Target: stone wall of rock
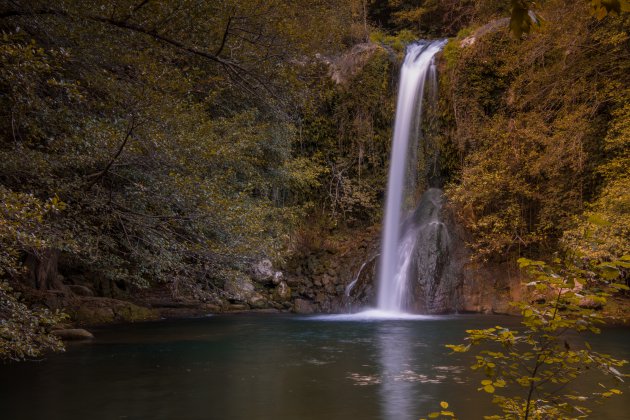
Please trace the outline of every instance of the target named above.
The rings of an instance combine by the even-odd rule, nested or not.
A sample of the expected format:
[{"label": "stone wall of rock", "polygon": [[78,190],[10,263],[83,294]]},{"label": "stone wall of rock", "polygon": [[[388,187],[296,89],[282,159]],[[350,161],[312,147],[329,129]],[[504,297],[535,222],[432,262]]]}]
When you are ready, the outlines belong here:
[{"label": "stone wall of rock", "polygon": [[[374,226],[366,229],[358,229],[333,236],[326,241],[328,245],[304,255],[296,255],[287,262],[285,272],[287,284],[292,289],[295,302],[293,309],[297,313],[314,312],[348,312],[373,302],[375,296],[373,288],[374,269],[380,234],[380,227]],[[346,296],[346,290],[360,273],[360,278],[350,292],[350,296]]]}]

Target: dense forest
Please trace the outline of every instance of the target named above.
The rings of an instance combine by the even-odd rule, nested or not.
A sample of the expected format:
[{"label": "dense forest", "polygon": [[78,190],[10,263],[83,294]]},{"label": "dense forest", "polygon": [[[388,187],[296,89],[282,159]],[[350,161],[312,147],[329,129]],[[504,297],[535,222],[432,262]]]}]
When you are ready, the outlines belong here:
[{"label": "dense forest", "polygon": [[[221,0],[206,2],[187,0],[2,0],[0,7],[0,245],[0,357],[21,359],[62,345],[49,331],[56,325],[79,320],[94,323],[154,318],[148,299],[204,304],[207,311],[256,308],[285,310],[310,302],[317,293],[337,294],[349,279],[333,279],[305,286],[282,278],[282,271],[317,270],[321,260],[312,256],[349,254],[364,261],[378,238],[386,183],[399,66],[407,44],[419,38],[450,38],[439,60],[440,83],[439,106],[430,114],[417,168],[420,190],[437,183],[445,189],[449,212],[464,232],[471,262],[484,266],[512,264],[520,257],[545,260],[562,259],[583,267],[601,266],[616,276],[626,276],[630,217],[630,8],[628,1],[421,0]],[[254,292],[250,277],[261,277]]]}]

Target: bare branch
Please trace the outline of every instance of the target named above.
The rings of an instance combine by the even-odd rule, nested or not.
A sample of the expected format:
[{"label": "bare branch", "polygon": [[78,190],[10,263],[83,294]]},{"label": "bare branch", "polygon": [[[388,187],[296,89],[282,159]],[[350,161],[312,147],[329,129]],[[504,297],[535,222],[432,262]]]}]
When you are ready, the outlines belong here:
[{"label": "bare branch", "polygon": [[135,116],[132,116],[131,120],[130,120],[126,134],[116,153],[114,155],[110,160],[103,170],[98,173],[94,176],[94,180],[87,186],[86,190],[90,190],[97,182],[104,178],[107,173],[113,164],[116,160],[121,154],[129,140],[132,137],[133,131],[137,126],[135,122]]},{"label": "bare branch", "polygon": [[230,26],[232,22],[232,18],[231,15],[228,19],[221,43],[216,53],[215,52],[215,56],[219,56],[223,50],[226,44],[227,39],[229,34]]}]

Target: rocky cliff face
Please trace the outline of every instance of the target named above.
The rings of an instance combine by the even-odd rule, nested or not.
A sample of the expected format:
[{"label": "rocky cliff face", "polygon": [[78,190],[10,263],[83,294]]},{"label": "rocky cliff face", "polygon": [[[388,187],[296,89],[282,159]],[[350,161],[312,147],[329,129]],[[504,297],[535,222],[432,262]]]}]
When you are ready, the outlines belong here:
[{"label": "rocky cliff face", "polygon": [[[440,211],[442,196],[438,189],[424,195],[413,218],[420,228],[416,228],[418,239],[414,252],[414,262],[411,268],[411,291],[409,306],[411,312],[437,314],[459,312],[472,312],[506,314],[513,313],[509,303],[522,298],[521,287],[522,278],[517,268],[506,264],[484,264],[471,262],[466,243],[466,233],[456,224],[448,207]],[[376,301],[380,231],[378,226],[364,231],[346,234],[346,238],[325,250],[320,250],[302,258],[293,259],[287,267],[287,282],[293,291],[294,311],[299,313],[322,312],[356,312],[368,307],[376,307]]]},{"label": "rocky cliff face", "polygon": [[[327,239],[322,247],[305,255],[297,255],[287,263],[285,273],[289,287],[294,291],[293,297],[300,300],[294,307],[295,312],[304,312],[304,302],[308,302],[310,306],[309,310],[320,312],[348,312],[375,303],[375,289],[373,280],[376,276],[375,265],[377,258],[380,229],[377,225],[366,229],[350,231]],[[356,280],[353,287],[349,288],[350,284]]]},{"label": "rocky cliff face", "polygon": [[413,217],[413,222],[416,226],[416,241],[410,273],[412,295],[410,307],[413,312],[435,314],[452,312],[460,307],[461,296],[462,268],[466,255],[465,249],[452,221],[446,219],[442,211],[443,195],[442,191],[432,187],[424,193]]}]

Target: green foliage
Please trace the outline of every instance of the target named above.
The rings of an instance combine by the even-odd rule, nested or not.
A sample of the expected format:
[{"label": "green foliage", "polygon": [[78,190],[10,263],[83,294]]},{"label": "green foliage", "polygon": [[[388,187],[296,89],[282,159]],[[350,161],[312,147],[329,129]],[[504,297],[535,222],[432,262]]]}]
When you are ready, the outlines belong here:
[{"label": "green foliage", "polygon": [[313,202],[323,202],[330,225],[372,223],[379,219],[381,208],[381,196],[386,180],[386,158],[389,153],[394,107],[394,91],[391,78],[393,65],[390,53],[380,46],[371,44],[366,56],[358,59],[349,59],[350,67],[345,71],[350,75],[336,84],[329,80],[319,80],[308,87],[312,93],[311,100],[301,107],[300,146],[302,158],[313,162],[320,168],[319,189],[310,196]]},{"label": "green foliage", "polygon": [[630,0],[591,0],[591,12],[596,18],[600,20],[610,14],[617,15],[621,14],[623,12],[630,12]]},{"label": "green foliage", "polygon": [[416,37],[431,37],[452,35],[456,34],[458,30],[467,25],[475,14],[476,9],[481,2],[473,0],[372,0],[370,6],[370,12],[372,19],[388,29],[395,31],[409,30],[416,34]]},{"label": "green foliage", "polygon": [[[0,185],[0,276],[17,276],[21,271],[19,261],[21,250],[33,251],[50,246],[44,219],[65,209],[65,205],[56,196],[44,203],[31,195],[13,192]],[[50,333],[51,327],[64,319],[65,315],[58,312],[53,313],[45,309],[31,309],[18,299],[19,294],[12,290],[6,281],[0,280],[0,360],[5,359],[17,360],[39,356],[46,350],[62,350],[63,346],[60,340]]]},{"label": "green foliage", "polygon": [[[244,0],[210,2],[126,1],[107,2],[97,1],[18,1],[2,6],[0,50],[0,102],[7,111],[0,119],[0,180],[7,190],[42,199],[53,196],[68,204],[67,210],[43,221],[45,243],[29,244],[12,241],[12,257],[46,247],[64,250],[71,267],[131,286],[146,286],[153,282],[208,284],[223,267],[241,268],[262,255],[281,260],[288,234],[323,187],[322,181],[329,168],[316,154],[301,153],[300,124],[293,111],[306,95],[301,78],[311,69],[300,61],[317,53],[334,54],[355,40],[349,28],[355,21],[353,5],[328,1],[298,2]],[[327,69],[318,68],[316,77],[321,78]]]},{"label": "green foliage", "polygon": [[[445,133],[458,150],[456,173],[446,191],[461,220],[473,235],[471,243],[477,257],[484,259],[506,259],[512,254],[534,255],[556,248],[565,231],[575,229],[580,220],[586,220],[584,202],[591,202],[601,213],[606,205],[616,214],[621,214],[626,195],[619,187],[627,176],[627,153],[625,128],[628,78],[630,67],[627,15],[609,17],[596,25],[588,12],[588,3],[570,4],[559,1],[545,1],[539,10],[547,23],[520,42],[515,42],[501,29],[477,34],[475,43],[455,49],[454,42],[445,52],[448,66],[442,81],[444,119],[453,119],[455,127]],[[614,199],[605,191],[609,188],[622,196]],[[616,235],[623,233],[624,223],[621,219]]]},{"label": "green foliage", "polygon": [[412,32],[408,30],[401,30],[395,35],[388,35],[380,31],[373,31],[370,35],[370,39],[372,42],[387,45],[391,47],[395,50],[400,53],[404,53],[406,46],[412,42],[416,41],[418,39],[416,35]]},{"label": "green foliage", "polygon": [[523,34],[528,34],[533,27],[541,27],[541,19],[532,9],[536,6],[535,2],[527,0],[511,0],[511,6],[510,21],[509,26],[512,33],[517,39],[521,38]]},{"label": "green foliage", "polygon": [[0,282],[0,360],[19,360],[41,356],[46,351],[60,351],[64,348],[61,340],[51,333],[51,328],[66,318],[63,314],[56,312],[51,312],[45,309],[32,309],[18,300],[13,290],[4,282]]},{"label": "green foliage", "polygon": [[20,269],[19,265],[20,251],[36,252],[38,249],[42,249],[57,245],[49,239],[50,232],[47,228],[45,219],[51,217],[66,209],[66,204],[60,201],[57,196],[43,202],[32,195],[14,192],[0,185],[0,276],[10,275],[14,276],[18,274]]},{"label": "green foliage", "polygon": [[519,259],[519,265],[529,273],[530,281],[526,285],[531,291],[531,302],[518,302],[513,304],[521,311],[523,330],[515,330],[499,326],[481,330],[467,330],[466,345],[446,345],[454,352],[462,353],[478,347],[472,369],[483,374],[486,379],[481,380],[478,390],[493,395],[493,401],[501,410],[502,414],[485,418],[508,419],[587,418],[596,400],[622,394],[618,389],[600,384],[604,388],[586,393],[571,389],[569,385],[587,372],[595,369],[617,382],[626,376],[617,369],[628,362],[595,351],[581,336],[586,332],[600,333],[600,326],[604,322],[601,314],[585,305],[585,301],[603,305],[612,293],[628,289],[625,284],[618,283],[619,278],[627,266],[628,256],[618,261],[586,267],[577,266],[570,262],[552,264],[523,258]]}]

